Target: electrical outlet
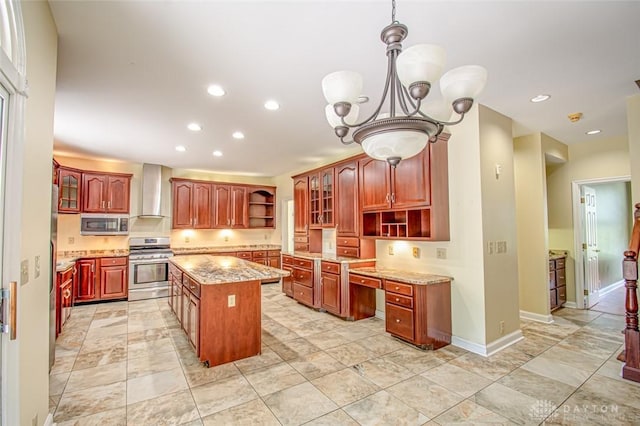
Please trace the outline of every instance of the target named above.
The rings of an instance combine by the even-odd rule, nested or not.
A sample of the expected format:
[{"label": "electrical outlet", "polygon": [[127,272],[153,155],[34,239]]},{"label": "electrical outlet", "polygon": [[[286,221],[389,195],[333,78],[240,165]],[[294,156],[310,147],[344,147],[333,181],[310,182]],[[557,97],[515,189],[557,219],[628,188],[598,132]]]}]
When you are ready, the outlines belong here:
[{"label": "electrical outlet", "polygon": [[184,242],[187,243],[191,242],[190,241],[190,238],[187,236],[184,237]]},{"label": "electrical outlet", "polygon": [[103,239],[103,243],[106,244],[108,244],[109,240],[108,237],[104,237]]},{"label": "electrical outlet", "polygon": [[500,254],[501,253],[506,253],[507,249],[506,248],[506,241],[497,241],[496,244],[496,253]]},{"label": "electrical outlet", "polygon": [[488,244],[488,254],[490,255],[494,254],[495,250],[495,243],[492,241],[490,241],[486,244]]},{"label": "electrical outlet", "polygon": [[34,277],[37,278],[40,276],[40,270],[41,272],[40,265],[40,257],[41,256],[37,255],[34,260]]},{"label": "electrical outlet", "polygon": [[29,279],[29,270],[28,259],[26,259],[21,262],[21,285],[24,285],[28,283]]},{"label": "electrical outlet", "polygon": [[224,239],[225,242],[228,242],[229,241],[229,237],[227,236],[225,236]]},{"label": "electrical outlet", "polygon": [[228,295],[228,307],[235,307],[236,303],[236,296],[234,295]]},{"label": "electrical outlet", "polygon": [[504,335],[505,330],[505,326],[504,321],[500,321],[499,327],[500,335]]},{"label": "electrical outlet", "polygon": [[436,255],[437,259],[446,259],[447,257],[447,253],[446,248],[436,248]]},{"label": "electrical outlet", "polygon": [[391,243],[388,247],[388,254],[390,255],[394,255],[394,248],[392,244]]},{"label": "electrical outlet", "polygon": [[420,256],[420,251],[418,247],[413,247],[412,249],[412,253],[414,258],[419,258]]},{"label": "electrical outlet", "polygon": [[72,245],[73,243],[74,245],[75,241],[74,237],[68,237],[68,244]]}]

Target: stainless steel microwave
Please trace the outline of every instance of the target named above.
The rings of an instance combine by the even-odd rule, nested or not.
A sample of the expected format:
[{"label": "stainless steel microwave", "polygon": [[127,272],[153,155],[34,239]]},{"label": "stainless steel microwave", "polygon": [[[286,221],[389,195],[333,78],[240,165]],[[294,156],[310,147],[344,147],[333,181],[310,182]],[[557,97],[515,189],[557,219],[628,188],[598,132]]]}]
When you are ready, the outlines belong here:
[{"label": "stainless steel microwave", "polygon": [[129,235],[129,215],[107,214],[94,214],[86,213],[81,215],[81,235]]}]

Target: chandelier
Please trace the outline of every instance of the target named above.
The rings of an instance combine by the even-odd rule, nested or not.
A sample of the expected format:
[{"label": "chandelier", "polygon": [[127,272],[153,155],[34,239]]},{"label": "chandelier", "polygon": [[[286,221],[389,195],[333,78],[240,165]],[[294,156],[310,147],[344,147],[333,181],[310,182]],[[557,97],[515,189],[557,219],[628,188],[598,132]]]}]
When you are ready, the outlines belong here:
[{"label": "chandelier", "polygon": [[[424,149],[428,141],[435,142],[445,126],[459,124],[472,106],[475,98],[482,90],[487,80],[487,72],[483,67],[475,65],[462,66],[451,70],[441,76],[446,59],[446,53],[442,47],[429,44],[419,44],[402,51],[402,42],[408,34],[408,28],[395,20],[395,0],[392,0],[392,22],[381,31],[381,39],[387,46],[388,65],[385,85],[380,102],[371,116],[358,123],[359,102],[362,98],[362,75],[352,71],[339,71],[326,75],[322,81],[323,92],[328,104],[325,111],[328,121],[343,144],[359,143],[370,158],[385,160],[394,167],[402,160],[416,155]],[[444,102],[423,102],[429,93],[433,82],[439,79]],[[381,112],[388,97],[388,112]],[[448,121],[454,111],[459,116],[453,121]],[[352,129],[352,140],[345,139]]]}]

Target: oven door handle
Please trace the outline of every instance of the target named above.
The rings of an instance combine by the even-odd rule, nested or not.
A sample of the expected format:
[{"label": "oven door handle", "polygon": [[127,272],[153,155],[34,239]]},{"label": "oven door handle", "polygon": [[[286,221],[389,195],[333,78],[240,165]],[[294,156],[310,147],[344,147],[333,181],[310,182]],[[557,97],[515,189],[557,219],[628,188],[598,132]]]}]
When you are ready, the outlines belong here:
[{"label": "oven door handle", "polygon": [[163,263],[168,263],[168,258],[163,258],[165,259],[129,259],[129,263],[132,264],[142,264]]}]

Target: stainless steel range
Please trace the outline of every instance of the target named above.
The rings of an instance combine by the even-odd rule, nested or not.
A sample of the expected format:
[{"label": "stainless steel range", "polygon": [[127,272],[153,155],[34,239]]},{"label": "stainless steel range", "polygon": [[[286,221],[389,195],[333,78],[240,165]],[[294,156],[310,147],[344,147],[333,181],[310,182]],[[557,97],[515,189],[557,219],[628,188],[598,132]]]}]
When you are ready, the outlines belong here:
[{"label": "stainless steel range", "polygon": [[169,274],[168,259],[173,256],[170,246],[170,239],[166,237],[149,238],[138,237],[129,239],[129,283],[128,300],[138,300],[168,296],[169,283],[168,278]]}]

